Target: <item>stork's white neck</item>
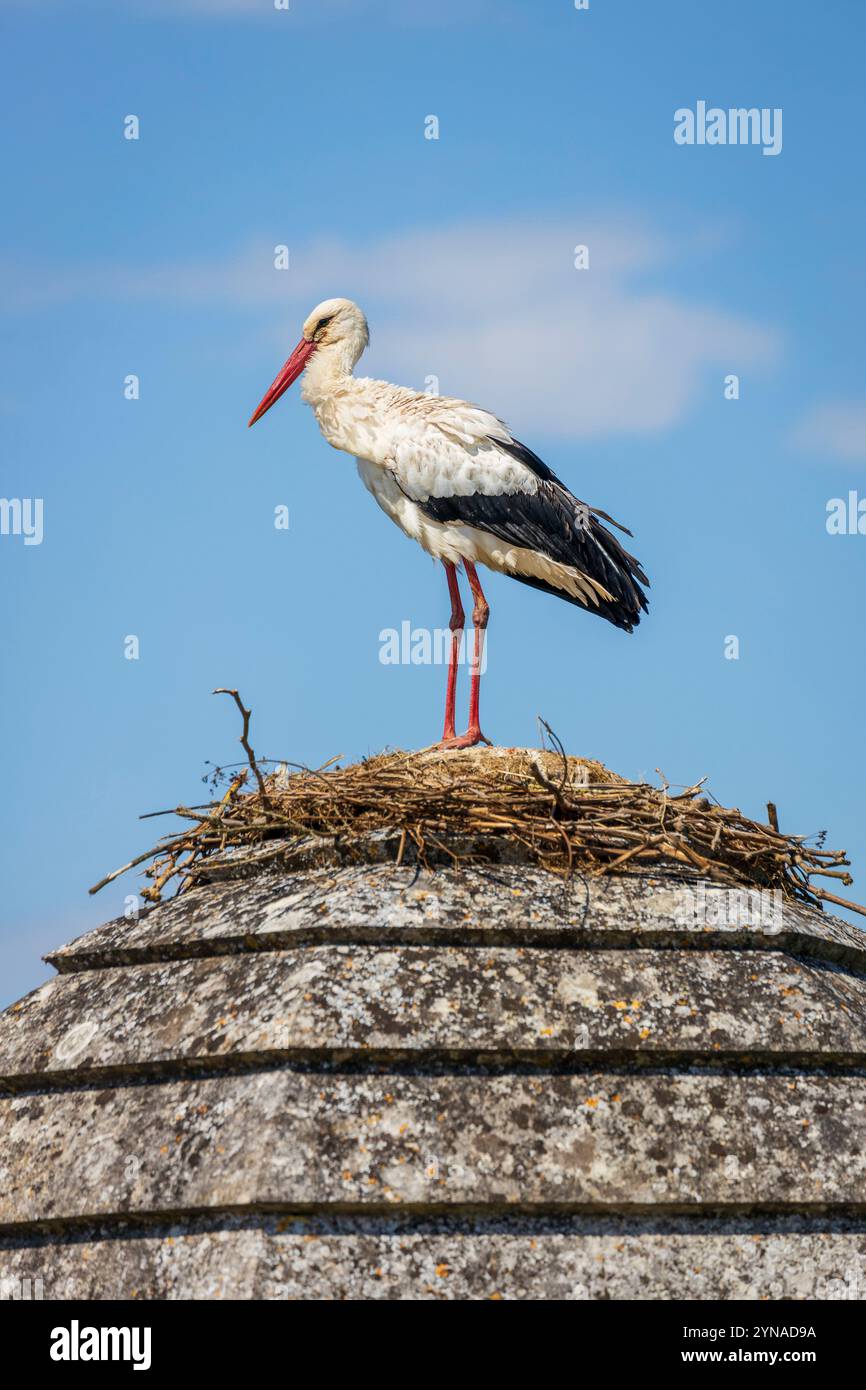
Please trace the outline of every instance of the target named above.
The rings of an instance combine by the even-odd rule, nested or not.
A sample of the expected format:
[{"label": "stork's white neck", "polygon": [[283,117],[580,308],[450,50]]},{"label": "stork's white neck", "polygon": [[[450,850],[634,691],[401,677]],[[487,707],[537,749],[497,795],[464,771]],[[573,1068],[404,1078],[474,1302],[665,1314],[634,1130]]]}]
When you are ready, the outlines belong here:
[{"label": "stork's white neck", "polygon": [[324,343],[317,347],[306,367],[302,387],[302,396],[315,408],[325,399],[345,389],[351,380],[354,367],[363,353],[369,341],[365,319],[360,315],[359,322],[343,332],[336,341]]},{"label": "stork's white neck", "polygon": [[363,383],[353,376],[352,369],[360,353],[346,349],[345,344],[335,344],[319,350],[311,357],[304,372],[301,390],[302,398],[312,406],[322,433],[332,447],[354,455],[361,446],[358,436],[358,395],[363,392]]},{"label": "stork's white neck", "polygon": [[301,392],[303,398],[315,408],[346,386],[352,377],[352,370],[357,357],[345,350],[344,344],[336,344],[318,350],[312,355],[304,371]]}]

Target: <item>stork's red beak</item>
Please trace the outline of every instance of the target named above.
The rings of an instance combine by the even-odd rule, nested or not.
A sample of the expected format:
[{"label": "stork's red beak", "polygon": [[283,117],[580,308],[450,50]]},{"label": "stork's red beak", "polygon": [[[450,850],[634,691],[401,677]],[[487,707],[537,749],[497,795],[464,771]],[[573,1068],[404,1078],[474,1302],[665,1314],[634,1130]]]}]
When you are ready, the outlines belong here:
[{"label": "stork's red beak", "polygon": [[297,378],[301,373],[316,346],[315,342],[302,339],[293,352],[270,387],[249,421],[248,426],[252,425],[263,416]]}]

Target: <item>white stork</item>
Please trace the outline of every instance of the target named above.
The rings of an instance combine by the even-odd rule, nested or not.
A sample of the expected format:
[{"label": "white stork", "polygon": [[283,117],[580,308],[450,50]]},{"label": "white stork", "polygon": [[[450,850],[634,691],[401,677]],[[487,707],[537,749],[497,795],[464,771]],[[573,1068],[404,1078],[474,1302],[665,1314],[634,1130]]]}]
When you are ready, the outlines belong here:
[{"label": "white stork", "polygon": [[[252,426],[304,371],[302,397],[312,406],[325,439],[335,448],[355,456],[360,477],[390,519],[444,565],[451,602],[451,641],[442,747],[459,748],[487,742],[479,723],[480,669],[489,609],[474,566],[479,563],[596,614],[630,633],[648,606],[640,584],[649,584],[640,566],[598,517],[631,534],[605,513],[578,501],[540,458],[518,440],[501,420],[475,405],[353,375],[353,369],[370,340],[363,311],[349,299],[333,298],[320,303],[304,322],[302,338],[248,422]],[[456,569],[462,562],[473,596],[474,655],[471,671],[469,727],[462,735],[454,733],[457,665],[464,620]]]}]

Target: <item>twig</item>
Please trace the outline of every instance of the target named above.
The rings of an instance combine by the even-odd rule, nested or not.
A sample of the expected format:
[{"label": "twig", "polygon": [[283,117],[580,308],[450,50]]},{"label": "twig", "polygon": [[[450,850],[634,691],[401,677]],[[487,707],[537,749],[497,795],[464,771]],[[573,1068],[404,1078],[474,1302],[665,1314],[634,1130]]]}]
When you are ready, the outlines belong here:
[{"label": "twig", "polygon": [[147,860],[152,858],[155,851],[152,849],[139,855],[120,868],[110,873],[89,889],[89,895],[93,895],[126,872]]},{"label": "twig", "polygon": [[236,689],[224,688],[216,688],[213,693],[225,693],[233,698],[243,718],[243,729],[239,740],[247,755],[249,765],[257,780],[262,800],[265,806],[270,806],[264,781],[253,751],[248,740],[249,725],[251,714],[251,710],[245,708]]},{"label": "twig", "polygon": [[563,762],[563,778],[560,787],[560,791],[564,788],[568,780],[569,772],[568,759],[561,741],[554,732],[549,724],[539,715],[537,717],[550,738],[555,750],[559,753]]}]

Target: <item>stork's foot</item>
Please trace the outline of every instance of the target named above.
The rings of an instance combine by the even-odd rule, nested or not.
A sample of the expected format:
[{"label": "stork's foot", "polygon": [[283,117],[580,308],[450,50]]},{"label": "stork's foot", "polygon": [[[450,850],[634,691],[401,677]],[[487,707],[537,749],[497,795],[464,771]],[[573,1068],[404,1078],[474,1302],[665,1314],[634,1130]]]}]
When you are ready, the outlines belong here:
[{"label": "stork's foot", "polygon": [[482,743],[492,747],[492,742],[482,733],[479,726],[470,727],[464,734],[443,738],[435,747],[439,749],[456,749],[469,748]]}]

